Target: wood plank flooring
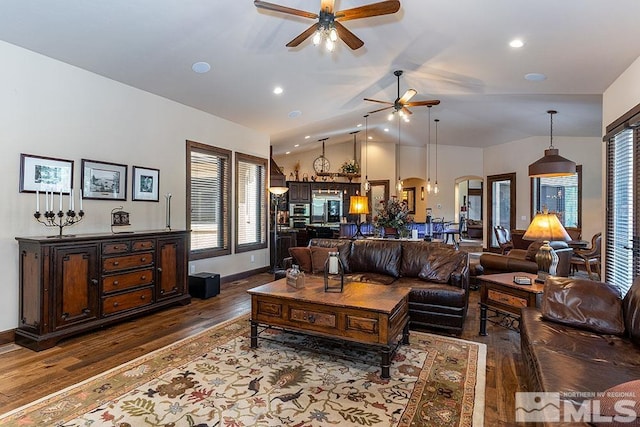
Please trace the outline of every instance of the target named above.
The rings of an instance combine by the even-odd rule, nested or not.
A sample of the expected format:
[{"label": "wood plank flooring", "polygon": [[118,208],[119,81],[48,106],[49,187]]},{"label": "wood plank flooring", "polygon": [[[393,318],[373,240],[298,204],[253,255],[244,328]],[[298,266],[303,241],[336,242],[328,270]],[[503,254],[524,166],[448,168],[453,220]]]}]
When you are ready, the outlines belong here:
[{"label": "wood plank flooring", "polygon": [[[81,381],[178,340],[250,310],[250,299],[245,290],[272,280],[272,275],[263,272],[244,280],[223,284],[220,295],[207,300],[193,299],[190,305],[173,307],[97,331],[70,338],[48,350],[36,352],[21,347],[0,355],[0,414]],[[488,323],[487,328],[489,335],[485,337],[478,336],[479,324],[479,291],[471,291],[468,315],[461,338],[487,344],[487,376],[485,410],[485,427],[514,425],[514,397],[516,391],[524,390],[523,379],[519,373],[522,369],[518,333]]]}]

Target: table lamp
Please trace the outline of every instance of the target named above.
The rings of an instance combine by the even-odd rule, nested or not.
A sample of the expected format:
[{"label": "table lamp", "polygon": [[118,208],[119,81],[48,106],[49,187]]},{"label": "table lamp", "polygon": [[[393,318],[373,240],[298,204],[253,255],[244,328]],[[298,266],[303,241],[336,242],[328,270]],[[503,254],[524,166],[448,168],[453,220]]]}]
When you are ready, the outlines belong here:
[{"label": "table lamp", "polygon": [[571,240],[570,236],[560,222],[555,213],[549,213],[546,208],[542,213],[537,213],[534,217],[523,236],[524,240],[542,240],[543,244],[539,249],[536,255],[536,262],[538,266],[538,275],[536,282],[543,283],[548,275],[555,275],[559,259],[553,248],[549,245],[549,241],[566,241]]},{"label": "table lamp", "polygon": [[365,214],[369,214],[368,197],[364,196],[357,196],[351,196],[350,199],[349,214],[353,214],[357,215],[356,225],[357,227],[357,231],[353,237],[357,239],[358,238],[365,238],[361,231],[361,226],[360,215]]}]

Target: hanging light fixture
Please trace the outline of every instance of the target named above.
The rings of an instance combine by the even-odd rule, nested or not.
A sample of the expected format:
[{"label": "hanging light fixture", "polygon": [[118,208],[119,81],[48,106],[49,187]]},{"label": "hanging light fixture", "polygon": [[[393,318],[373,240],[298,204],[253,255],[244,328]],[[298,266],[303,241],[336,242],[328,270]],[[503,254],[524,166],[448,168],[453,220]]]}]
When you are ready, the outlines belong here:
[{"label": "hanging light fixture", "polygon": [[430,130],[431,118],[431,106],[428,106],[428,129],[427,152],[427,174],[428,178],[426,188],[428,194],[432,194],[432,187],[430,177],[430,162],[431,158],[430,151],[431,142],[430,144],[431,134]]},{"label": "hanging light fixture", "polygon": [[371,185],[368,179],[367,171],[368,167],[368,114],[364,115],[365,121],[365,175],[364,190],[366,194],[370,191]]},{"label": "hanging light fixture", "polygon": [[397,150],[396,159],[398,175],[398,181],[396,187],[398,195],[399,196],[400,196],[403,188],[403,183],[400,176],[400,144],[401,140],[400,121],[400,117],[398,117],[398,139]]},{"label": "hanging light fixture", "polygon": [[435,119],[435,173],[435,182],[433,192],[434,190],[434,194],[438,194],[439,192],[437,172],[438,170],[438,125],[439,119]]},{"label": "hanging light fixture", "polygon": [[559,155],[559,150],[553,147],[553,115],[558,113],[554,110],[548,110],[547,112],[550,116],[550,147],[544,151],[544,157],[529,165],[529,177],[542,177],[569,176],[576,173],[576,163]]}]

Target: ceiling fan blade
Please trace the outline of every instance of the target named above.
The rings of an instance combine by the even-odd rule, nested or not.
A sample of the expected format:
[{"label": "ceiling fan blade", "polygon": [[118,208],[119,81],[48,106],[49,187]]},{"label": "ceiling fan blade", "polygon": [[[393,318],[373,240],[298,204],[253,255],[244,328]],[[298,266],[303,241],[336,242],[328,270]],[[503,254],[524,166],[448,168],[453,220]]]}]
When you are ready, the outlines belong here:
[{"label": "ceiling fan blade", "polygon": [[364,98],[365,101],[369,101],[379,103],[385,104],[393,106],[394,104],[394,103],[386,101],[375,100],[375,99]]},{"label": "ceiling fan blade", "polygon": [[391,106],[383,108],[368,112],[368,114],[371,114],[382,111],[393,108],[393,106]]},{"label": "ceiling fan blade", "polygon": [[420,106],[432,106],[440,104],[440,100],[427,100],[425,101],[418,101],[405,103],[404,105],[409,107]]},{"label": "ceiling fan blade", "polygon": [[254,0],[254,5],[258,8],[260,8],[278,12],[299,16],[308,18],[312,19],[316,19],[320,16],[318,14],[287,7],[263,1],[259,0]]},{"label": "ceiling fan blade", "polygon": [[363,46],[365,43],[354,34],[337,21],[334,22],[339,37],[353,50],[355,50]]},{"label": "ceiling fan blade", "polygon": [[286,47],[295,47],[297,46],[312,35],[317,30],[318,24],[313,24],[303,32],[288,43],[287,42]]},{"label": "ceiling fan blade", "polygon": [[416,95],[417,91],[413,89],[408,89],[398,101],[401,103],[399,104],[406,104],[412,97]]},{"label": "ceiling fan blade", "polygon": [[403,106],[401,110],[402,111],[407,115],[409,115],[413,114],[409,109],[404,106]]},{"label": "ceiling fan blade", "polygon": [[324,11],[328,13],[333,13],[335,0],[321,0],[321,11]]},{"label": "ceiling fan blade", "polygon": [[397,0],[388,0],[363,6],[345,10],[336,12],[335,15],[336,20],[344,21],[382,15],[391,14],[397,12],[400,7],[400,2]]}]

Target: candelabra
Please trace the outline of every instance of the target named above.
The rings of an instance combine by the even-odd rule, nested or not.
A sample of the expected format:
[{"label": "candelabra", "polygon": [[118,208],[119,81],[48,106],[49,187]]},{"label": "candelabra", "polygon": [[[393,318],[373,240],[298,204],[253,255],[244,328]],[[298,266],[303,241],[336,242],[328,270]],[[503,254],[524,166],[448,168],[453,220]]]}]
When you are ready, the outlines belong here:
[{"label": "candelabra", "polygon": [[[61,210],[57,212],[51,211],[46,211],[42,215],[38,210],[33,214],[36,220],[48,227],[59,227],[59,232],[58,236],[62,238],[63,227],[70,226],[79,222],[83,219],[84,215],[83,209],[76,213],[74,210],[69,209],[66,213]],[[44,220],[40,219],[44,216]]]},{"label": "candelabra", "polygon": [[84,216],[84,212],[82,208],[82,191],[79,197],[80,209],[77,213],[74,209],[73,190],[72,188],[69,195],[69,208],[65,213],[63,210],[63,195],[62,191],[60,192],[59,207],[59,212],[54,212],[54,193],[49,191],[45,192],[45,205],[46,205],[44,214],[41,214],[40,209],[40,192],[36,190],[36,210],[33,215],[38,222],[45,225],[47,227],[59,227],[59,232],[58,237],[62,237],[63,228],[67,226],[73,225],[81,221]]},{"label": "candelabra", "polygon": [[165,195],[166,203],[166,209],[165,213],[166,219],[166,228],[167,230],[171,230],[171,199],[172,195],[173,194],[169,193]]}]

